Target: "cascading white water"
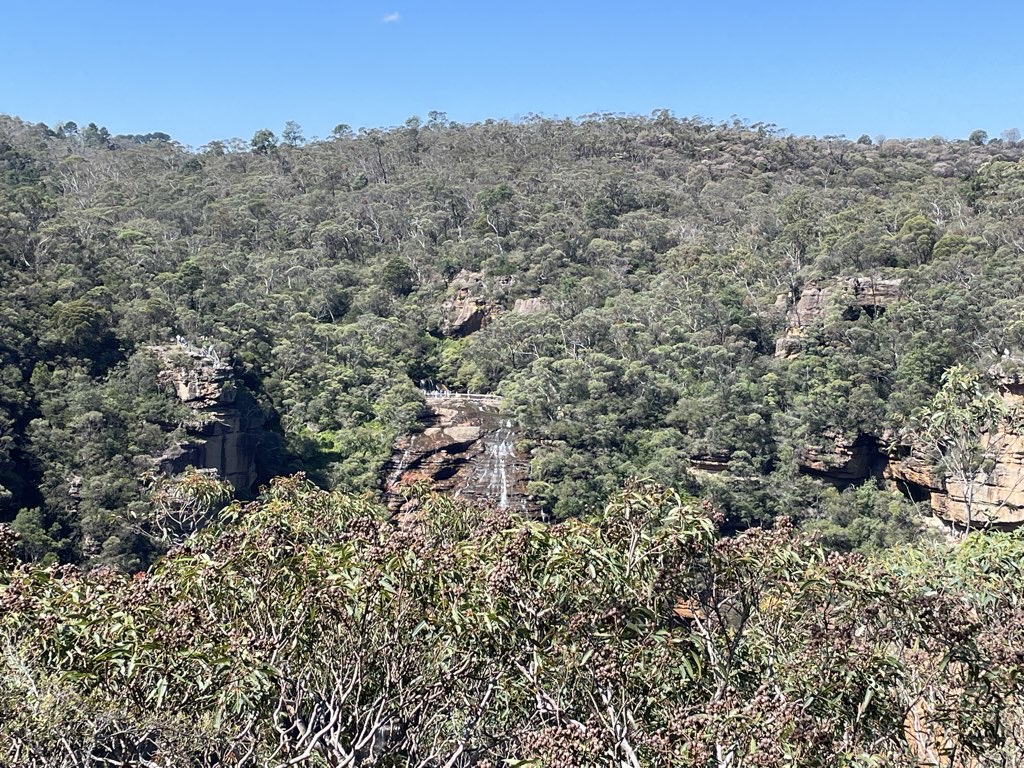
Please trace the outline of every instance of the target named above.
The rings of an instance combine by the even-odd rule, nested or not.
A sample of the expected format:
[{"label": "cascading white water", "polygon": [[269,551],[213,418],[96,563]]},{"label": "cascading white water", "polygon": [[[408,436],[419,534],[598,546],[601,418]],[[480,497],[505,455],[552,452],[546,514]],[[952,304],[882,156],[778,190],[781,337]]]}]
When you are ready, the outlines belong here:
[{"label": "cascading white water", "polygon": [[504,509],[508,507],[509,503],[510,475],[514,475],[514,451],[514,434],[511,428],[511,423],[507,420],[504,426],[485,438],[487,449],[486,459],[479,474],[488,496],[497,499],[500,508]]},{"label": "cascading white water", "polygon": [[421,468],[434,484],[457,498],[467,498],[476,503],[484,501],[505,509],[517,504],[525,511],[526,501],[519,489],[519,466],[515,452],[516,433],[511,420],[500,415],[502,400],[500,396],[462,393],[441,389],[423,391],[428,406],[436,413],[434,419],[425,431],[409,438],[409,444],[393,457],[386,488],[389,493],[396,488],[410,468]]},{"label": "cascading white water", "polygon": [[414,448],[418,435],[413,435],[410,439],[409,446],[405,449],[389,479],[389,485],[393,486],[399,482],[408,465],[408,462]]}]

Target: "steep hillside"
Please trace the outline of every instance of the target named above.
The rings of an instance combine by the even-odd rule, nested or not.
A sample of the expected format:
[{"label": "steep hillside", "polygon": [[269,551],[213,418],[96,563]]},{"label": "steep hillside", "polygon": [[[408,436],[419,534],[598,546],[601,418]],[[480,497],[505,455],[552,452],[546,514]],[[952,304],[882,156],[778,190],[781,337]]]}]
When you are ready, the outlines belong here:
[{"label": "steep hillside", "polygon": [[[909,507],[883,492],[873,463],[906,433],[948,369],[960,363],[980,370],[1023,353],[1024,148],[1001,141],[818,139],[783,135],[769,125],[714,124],[662,114],[458,125],[434,113],[392,129],[352,132],[341,125],[329,139],[306,142],[293,127],[284,143],[268,131],[191,150],[159,134],[112,138],[105,131],[0,120],[0,487],[0,520],[13,520],[29,558],[89,559],[129,567],[150,557],[123,521],[124,510],[146,503],[145,462],[179,443],[188,415],[163,384],[148,347],[172,345],[176,336],[216,351],[250,392],[267,436],[252,446],[256,481],[299,468],[322,485],[353,491],[380,491],[396,444],[423,427],[424,389],[500,394],[528,465],[530,503],[560,518],[594,508],[632,474],[706,491],[738,526],[784,512],[826,530],[835,547],[880,546],[915,535]],[[859,445],[873,452],[862,467],[834,472]]]}]

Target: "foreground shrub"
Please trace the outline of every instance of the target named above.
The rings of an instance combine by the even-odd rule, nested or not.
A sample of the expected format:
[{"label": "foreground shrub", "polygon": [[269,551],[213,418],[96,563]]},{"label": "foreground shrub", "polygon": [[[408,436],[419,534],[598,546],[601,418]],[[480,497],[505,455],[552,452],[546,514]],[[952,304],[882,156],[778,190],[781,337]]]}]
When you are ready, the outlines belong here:
[{"label": "foreground shrub", "polygon": [[970,538],[958,549],[911,550],[885,560],[825,553],[786,522],[723,539],[709,505],[645,483],[626,486],[599,515],[549,525],[497,510],[476,510],[446,498],[423,494],[415,511],[398,521],[367,500],[318,490],[299,476],[277,481],[258,501],[228,507],[214,524],[183,541],[149,572],[127,577],[109,571],[19,566],[1,576],[0,740],[4,763],[20,766],[407,765],[414,766],[695,765],[706,766],[999,765],[1016,753],[1024,621],[1020,603],[1022,542],[1012,534]]}]

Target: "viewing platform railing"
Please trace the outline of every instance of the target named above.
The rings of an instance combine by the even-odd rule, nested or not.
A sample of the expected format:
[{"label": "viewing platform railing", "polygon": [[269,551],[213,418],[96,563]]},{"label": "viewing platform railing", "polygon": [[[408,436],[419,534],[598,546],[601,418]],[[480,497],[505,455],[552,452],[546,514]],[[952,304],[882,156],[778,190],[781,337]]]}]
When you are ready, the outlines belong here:
[{"label": "viewing platform railing", "polygon": [[468,401],[481,404],[486,404],[500,406],[502,402],[502,397],[497,395],[489,394],[477,394],[457,392],[446,390],[434,389],[432,390],[421,390],[427,399],[458,400]]}]

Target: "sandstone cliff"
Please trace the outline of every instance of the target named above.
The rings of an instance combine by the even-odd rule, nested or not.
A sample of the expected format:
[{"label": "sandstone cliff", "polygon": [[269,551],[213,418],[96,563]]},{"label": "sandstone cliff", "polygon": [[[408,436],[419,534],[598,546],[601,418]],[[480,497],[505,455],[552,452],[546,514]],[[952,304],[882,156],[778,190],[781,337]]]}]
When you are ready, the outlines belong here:
[{"label": "sandstone cliff", "polygon": [[516,433],[510,422],[500,415],[500,397],[435,393],[426,399],[430,412],[421,432],[403,436],[395,446],[386,470],[385,493],[392,511],[399,509],[405,500],[401,488],[424,480],[436,491],[449,493],[477,503],[491,504],[505,508],[527,509],[526,479],[527,459],[515,452]]},{"label": "sandstone cliff", "polygon": [[776,342],[776,357],[792,357],[802,349],[802,340],[808,328],[825,319],[830,307],[834,307],[840,312],[843,319],[854,320],[864,313],[875,316],[902,298],[902,281],[898,279],[884,279],[863,276],[840,279],[823,286],[813,283],[804,286],[797,300],[790,306],[790,301],[786,294],[781,295],[775,305],[780,308],[788,306],[786,335]]},{"label": "sandstone cliff", "polygon": [[[1024,523],[1024,435],[1013,432],[1000,431],[985,440],[991,446],[990,455],[991,467],[978,475],[972,489],[973,497],[970,520],[968,514],[967,489],[963,483],[938,475],[912,446],[903,446],[902,455],[892,457],[886,468],[885,476],[895,487],[920,500],[927,500],[936,516],[953,523],[976,526],[989,524],[1001,527],[1014,527]],[[1012,408],[1024,407],[1024,382],[1019,374],[1007,374],[997,367],[991,371],[1002,396]]]},{"label": "sandstone cliff", "polygon": [[[449,296],[441,306],[441,316],[440,331],[448,337],[459,338],[467,336],[484,328],[506,310],[511,299],[508,294],[516,282],[514,276],[485,276],[481,273],[463,270],[450,281]],[[514,300],[511,310],[512,314],[525,315],[539,314],[551,310],[550,302],[540,297],[520,298]]]},{"label": "sandstone cliff", "polygon": [[817,444],[805,446],[797,455],[802,470],[827,481],[840,485],[844,485],[878,475],[882,471],[885,461],[879,450],[877,438],[867,435],[861,435],[854,438],[834,433],[823,434]]},{"label": "sandstone cliff", "polygon": [[463,337],[480,330],[493,320],[500,310],[500,305],[493,297],[493,291],[482,274],[463,270],[452,280],[449,288],[453,293],[442,307],[442,332],[449,337]]},{"label": "sandstone cliff", "polygon": [[521,298],[516,299],[512,310],[514,314],[525,315],[533,315],[551,311],[551,305],[547,300],[539,297]]},{"label": "sandstone cliff", "polygon": [[151,348],[162,362],[161,381],[173,394],[193,411],[194,417],[185,425],[190,439],[175,446],[157,460],[163,472],[176,473],[189,466],[216,470],[220,476],[230,482],[239,496],[250,496],[257,480],[256,458],[265,422],[263,411],[239,378],[233,366],[221,360],[209,350],[202,350],[180,343],[176,345]]}]

